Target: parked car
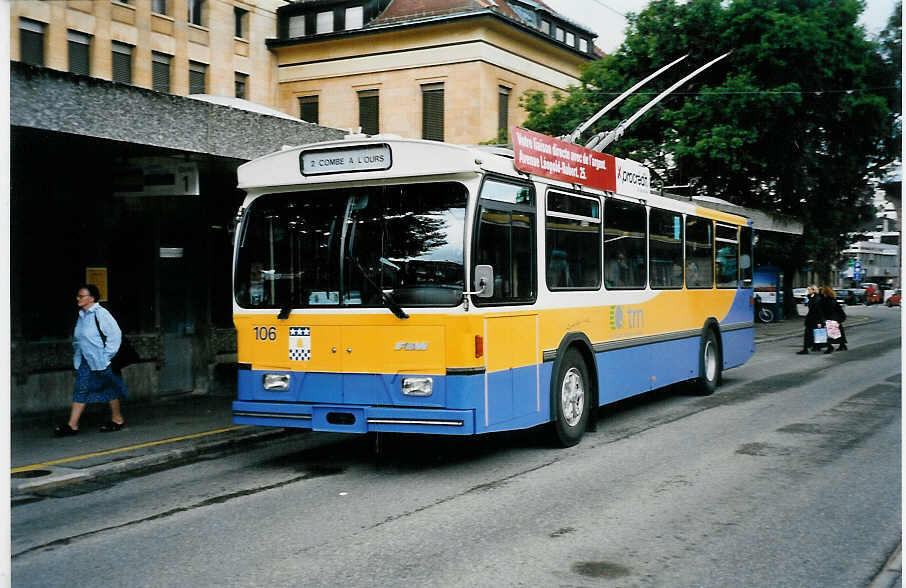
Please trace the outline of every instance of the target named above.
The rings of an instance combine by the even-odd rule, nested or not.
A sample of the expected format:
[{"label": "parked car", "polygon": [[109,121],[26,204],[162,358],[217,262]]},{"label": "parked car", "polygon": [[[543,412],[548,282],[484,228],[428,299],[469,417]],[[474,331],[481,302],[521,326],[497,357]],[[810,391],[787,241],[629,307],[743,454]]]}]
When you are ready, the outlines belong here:
[{"label": "parked car", "polygon": [[897,306],[901,305],[901,289],[896,289],[888,298],[885,303],[888,307]]},{"label": "parked car", "polygon": [[858,296],[853,290],[849,289],[841,289],[843,288],[835,290],[836,298],[837,302],[841,304],[848,305],[853,305],[858,304],[860,300]]},{"label": "parked car", "polygon": [[807,288],[794,288],[792,291],[793,296],[797,303],[807,304]]}]

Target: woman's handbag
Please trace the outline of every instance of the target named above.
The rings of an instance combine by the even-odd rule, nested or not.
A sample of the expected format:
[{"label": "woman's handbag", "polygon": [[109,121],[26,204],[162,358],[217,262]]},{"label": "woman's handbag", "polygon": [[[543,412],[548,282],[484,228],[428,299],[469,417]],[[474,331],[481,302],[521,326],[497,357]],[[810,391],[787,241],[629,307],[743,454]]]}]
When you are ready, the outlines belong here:
[{"label": "woman's handbag", "polygon": [[828,337],[827,329],[823,328],[814,328],[813,331],[813,337],[814,343],[819,344],[827,343]]},{"label": "woman's handbag", "polygon": [[[110,367],[115,374],[120,375],[124,367],[139,362],[141,358],[129,339],[124,334],[121,339],[121,343],[119,349],[111,360]],[[98,331],[104,345],[106,345],[107,338],[101,329],[96,315],[95,320]]]},{"label": "woman's handbag", "polygon": [[839,339],[841,336],[840,326],[838,322],[834,320],[826,320],[825,324],[828,339],[833,340]]}]

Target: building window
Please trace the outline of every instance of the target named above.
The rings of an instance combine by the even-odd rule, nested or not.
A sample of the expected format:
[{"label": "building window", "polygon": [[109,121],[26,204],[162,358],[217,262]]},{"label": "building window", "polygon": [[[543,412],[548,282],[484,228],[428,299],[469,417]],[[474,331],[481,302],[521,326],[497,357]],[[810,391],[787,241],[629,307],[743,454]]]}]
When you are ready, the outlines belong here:
[{"label": "building window", "polygon": [[90,44],[91,36],[80,32],[69,30],[68,35],[69,71],[72,73],[82,75],[90,75]]},{"label": "building window", "polygon": [[204,8],[205,0],[188,0],[188,22],[193,25],[204,26]]},{"label": "building window", "polygon": [[565,38],[565,31],[560,26],[556,27],[556,34],[555,36],[558,41],[564,42]]},{"label": "building window", "polygon": [[165,15],[167,14],[167,0],[151,0],[151,9],[153,13]]},{"label": "building window", "polygon": [[305,96],[299,98],[300,110],[300,119],[310,123],[319,124],[319,107],[318,96]]},{"label": "building window", "polygon": [[359,113],[359,123],[363,133],[370,135],[379,134],[379,94],[377,90],[358,91]]},{"label": "building window", "polygon": [[159,92],[170,93],[170,76],[171,56],[157,52],[152,52],[152,89]]},{"label": "building window", "polygon": [[316,15],[316,34],[320,34],[329,33],[334,31],[334,18],[333,11],[327,11],[325,12],[321,12]]},{"label": "building window", "polygon": [[238,38],[244,39],[246,38],[248,23],[248,11],[234,6],[235,33],[235,37]]},{"label": "building window", "polygon": [[501,142],[506,143],[508,138],[508,130],[509,128],[508,119],[510,88],[502,85],[498,87],[499,92],[498,109],[498,141]]},{"label": "building window", "polygon": [[574,33],[570,32],[566,32],[566,44],[572,47],[576,46],[575,45],[575,37]]},{"label": "building window", "polygon": [[589,51],[589,45],[588,40],[584,39],[585,38],[580,38],[579,41],[579,50],[584,53],[588,53]]},{"label": "building window", "polygon": [[422,138],[430,140],[444,141],[444,87],[443,83],[437,83],[435,84],[427,84],[422,86]]},{"label": "building window", "polygon": [[235,97],[242,99],[247,99],[247,95],[248,75],[240,72],[236,72],[234,81],[235,89]]},{"label": "building window", "polygon": [[42,66],[44,65],[44,38],[45,24],[27,19],[19,18],[20,47],[20,61],[27,64]]},{"label": "building window", "polygon": [[361,29],[363,26],[363,6],[354,6],[356,7],[347,8],[345,12],[345,30]]},{"label": "building window", "polygon": [[206,91],[206,65],[198,62],[190,61],[189,64],[189,94],[204,94]]},{"label": "building window", "polygon": [[551,24],[549,21],[543,20],[541,22],[540,29],[544,34],[549,35],[550,35],[551,29]]},{"label": "building window", "polygon": [[288,18],[288,34],[289,38],[293,38],[304,37],[306,33],[306,15],[295,15]]},{"label": "building window", "polygon": [[132,84],[132,46],[122,43],[114,41],[112,44],[112,55],[113,81],[121,83]]}]

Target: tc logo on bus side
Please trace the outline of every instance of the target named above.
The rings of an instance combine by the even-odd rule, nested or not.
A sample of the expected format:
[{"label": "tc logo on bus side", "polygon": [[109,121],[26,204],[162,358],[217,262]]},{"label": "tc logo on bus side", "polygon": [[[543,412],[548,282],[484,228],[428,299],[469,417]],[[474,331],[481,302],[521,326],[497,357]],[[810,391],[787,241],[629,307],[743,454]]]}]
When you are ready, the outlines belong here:
[{"label": "tc logo on bus side", "polygon": [[644,327],[644,310],[627,307],[621,306],[610,306],[610,325],[612,330],[633,329],[639,329]]}]

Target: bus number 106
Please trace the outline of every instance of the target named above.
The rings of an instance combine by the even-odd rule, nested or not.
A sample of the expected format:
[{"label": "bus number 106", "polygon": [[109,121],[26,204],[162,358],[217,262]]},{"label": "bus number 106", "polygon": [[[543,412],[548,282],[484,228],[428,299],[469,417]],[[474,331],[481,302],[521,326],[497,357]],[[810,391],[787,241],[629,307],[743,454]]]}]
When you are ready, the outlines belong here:
[{"label": "bus number 106", "polygon": [[272,326],[268,327],[263,326],[259,327],[254,327],[256,341],[276,341],[277,337],[276,327]]}]

